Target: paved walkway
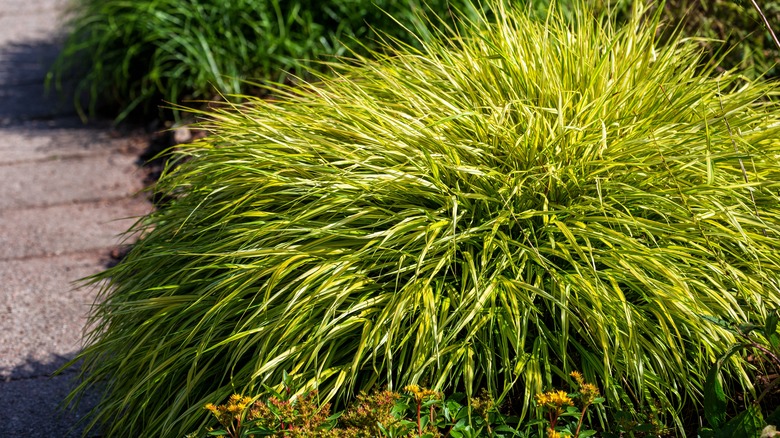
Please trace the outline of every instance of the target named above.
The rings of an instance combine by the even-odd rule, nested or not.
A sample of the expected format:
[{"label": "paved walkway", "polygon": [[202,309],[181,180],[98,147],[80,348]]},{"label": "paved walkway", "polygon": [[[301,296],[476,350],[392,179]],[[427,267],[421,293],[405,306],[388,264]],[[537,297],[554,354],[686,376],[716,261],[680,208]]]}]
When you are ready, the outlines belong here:
[{"label": "paved walkway", "polygon": [[71,387],[75,369],[53,378],[50,374],[79,351],[85,315],[94,299],[96,290],[74,288],[74,281],[104,269],[119,242],[118,235],[129,227],[134,218],[152,208],[137,192],[142,188],[142,176],[137,164],[138,154],[146,145],[144,136],[122,134],[112,131],[107,124],[83,125],[74,114],[68,102],[62,103],[56,98],[44,99],[43,76],[59,50],[57,35],[62,24],[61,12],[67,0],[0,0],[0,407],[0,434],[4,437],[61,437],[80,436],[80,429],[70,430],[94,403],[94,397],[88,397],[75,412],[62,412],[57,408]]}]

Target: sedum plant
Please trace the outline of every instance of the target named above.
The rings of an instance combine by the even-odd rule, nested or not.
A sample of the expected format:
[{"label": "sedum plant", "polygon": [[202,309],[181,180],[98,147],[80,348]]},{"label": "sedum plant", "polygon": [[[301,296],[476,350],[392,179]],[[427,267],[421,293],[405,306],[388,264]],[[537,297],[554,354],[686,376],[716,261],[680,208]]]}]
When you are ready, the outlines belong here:
[{"label": "sedum plant", "polygon": [[271,389],[257,397],[242,396],[238,394],[231,395],[225,404],[217,405],[208,402],[205,408],[220,427],[208,427],[187,437],[224,436],[235,438],[261,436],[284,437],[352,438],[405,437],[431,438],[508,437],[527,437],[531,436],[508,425],[505,418],[498,410],[493,399],[485,393],[469,400],[462,400],[462,394],[454,394],[445,398],[444,394],[416,385],[409,385],[401,392],[375,389],[370,393],[361,392],[346,410],[330,415],[329,403],[318,404],[316,391],[300,394],[294,394],[286,384],[281,393]]},{"label": "sedum plant", "polygon": [[[205,114],[209,137],[181,148],[154,190],[169,202],[133,227],[144,235],[121,263],[94,278],[106,281],[92,315],[94,328],[77,360],[83,360],[83,389],[100,383],[105,395],[93,412],[92,424],[104,424],[109,436],[180,436],[199,427],[202,405],[279,381],[285,369],[304,379],[302,387],[339,406],[359,392],[380,384],[394,390],[422,382],[437,391],[458,390],[471,397],[484,387],[499,400],[511,398],[519,416],[529,417],[536,394],[562,381],[574,369],[600,388],[606,405],[616,409],[657,400],[661,410],[674,419],[683,403],[700,403],[707,369],[735,337],[727,330],[702,324],[699,315],[715,315],[734,322],[762,320],[763,305],[780,303],[780,116],[775,83],[745,81],[736,71],[715,75],[713,65],[701,67],[696,42],[675,39],[665,46],[656,45],[656,21],[634,19],[622,27],[578,9],[569,25],[554,9],[543,22],[497,0],[490,3],[496,24],[477,21],[452,38],[442,35],[416,48],[339,67],[330,79],[276,91],[277,100],[247,99],[247,103]],[[723,370],[729,384],[751,389],[746,363],[737,357]]]}]

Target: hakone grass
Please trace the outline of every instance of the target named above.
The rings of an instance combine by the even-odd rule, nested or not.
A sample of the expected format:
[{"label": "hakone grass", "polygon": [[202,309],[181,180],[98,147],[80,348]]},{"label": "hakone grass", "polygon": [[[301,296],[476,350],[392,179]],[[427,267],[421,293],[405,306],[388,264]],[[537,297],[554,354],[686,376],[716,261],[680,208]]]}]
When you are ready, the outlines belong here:
[{"label": "hakone grass", "polygon": [[[696,42],[677,38],[660,47],[655,39],[658,21],[635,17],[622,27],[580,8],[568,22],[553,9],[543,22],[498,0],[489,3],[496,20],[474,20],[459,34],[442,33],[422,45],[334,66],[329,79],[275,90],[276,101],[252,98],[231,108],[203,113],[210,136],[179,149],[154,190],[170,201],[133,226],[143,236],[123,261],[92,279],[103,288],[90,317],[94,327],[81,354],[83,380],[72,397],[97,384],[105,391],[90,420],[112,437],[181,436],[202,426],[204,404],[278,383],[286,371],[337,404],[376,384],[396,388],[420,381],[437,390],[457,390],[472,395],[484,387],[497,399],[513,398],[527,417],[534,395],[562,381],[575,369],[603,389],[610,410],[653,403],[681,428],[679,408],[700,403],[704,378],[712,360],[734,341],[728,332],[703,323],[700,314],[736,321],[761,320],[766,309],[780,305],[780,113],[776,83],[745,80],[736,72],[715,73],[716,64],[703,67]],[[728,384],[751,391],[751,366],[742,358],[733,359]]]},{"label": "hakone grass", "polygon": [[376,47],[380,35],[388,35],[412,42],[407,29],[420,29],[421,15],[428,10],[444,18],[471,3],[461,0],[349,0],[329,1],[289,0],[73,0],[65,28],[67,34],[63,51],[49,75],[49,84],[62,86],[62,82],[76,76],[74,104],[83,118],[94,115],[100,108],[122,120],[131,115],[153,118],[160,114],[160,106],[170,109],[172,105],[198,105],[195,101],[252,91],[246,81],[280,80],[289,74],[300,75],[320,61],[347,54],[349,50]]}]

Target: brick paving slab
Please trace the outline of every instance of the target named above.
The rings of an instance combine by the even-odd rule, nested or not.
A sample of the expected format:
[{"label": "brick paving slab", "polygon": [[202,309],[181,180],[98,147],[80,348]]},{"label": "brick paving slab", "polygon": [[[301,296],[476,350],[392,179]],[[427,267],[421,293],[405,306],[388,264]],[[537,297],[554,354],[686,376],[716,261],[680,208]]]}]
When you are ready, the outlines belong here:
[{"label": "brick paving slab", "polygon": [[108,258],[103,250],[84,253],[72,254],[55,257],[0,261],[0,272],[3,276],[2,290],[4,299],[0,305],[0,381],[14,379],[48,376],[73,357],[82,345],[82,334],[88,312],[96,297],[97,287],[77,287],[76,281],[101,270],[105,267],[104,261]]},{"label": "brick paving slab", "polygon": [[76,119],[63,122],[67,125],[76,125],[79,129],[61,127],[62,121],[58,119],[55,126],[47,126],[46,122],[29,122],[21,126],[17,124],[12,127],[0,128],[0,166],[15,163],[56,158],[93,157],[97,154],[112,153],[132,154],[135,158],[146,146],[148,141],[146,137],[135,134],[117,137],[118,134],[105,129],[86,128]]},{"label": "brick paving slab", "polygon": [[94,202],[59,205],[48,207],[5,210],[0,211],[0,260],[18,259],[54,255],[112,247],[117,244],[119,235],[123,233],[135,222],[136,218],[148,212],[150,208],[146,202],[138,199],[122,199]]},{"label": "brick paving slab", "polygon": [[88,156],[18,163],[14,165],[0,166],[0,187],[5,187],[0,193],[0,210],[50,205],[73,202],[93,201],[131,196],[143,188],[139,176],[135,179],[129,177],[139,172],[136,165],[137,157],[119,154],[96,154]]}]

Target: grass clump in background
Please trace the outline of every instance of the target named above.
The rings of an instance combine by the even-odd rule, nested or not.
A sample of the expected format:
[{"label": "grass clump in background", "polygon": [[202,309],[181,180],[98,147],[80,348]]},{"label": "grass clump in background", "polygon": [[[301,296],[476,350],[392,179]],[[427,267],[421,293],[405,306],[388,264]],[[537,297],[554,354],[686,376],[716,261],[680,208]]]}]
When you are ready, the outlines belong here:
[{"label": "grass clump in background", "polygon": [[[651,12],[660,7],[662,39],[675,38],[676,34],[681,32],[684,37],[695,38],[702,49],[704,59],[718,59],[718,72],[738,68],[740,73],[754,79],[761,77],[774,78],[779,77],[780,49],[775,43],[761,16],[763,13],[771,25],[780,25],[780,2],[759,0],[755,2],[748,0],[667,0],[662,2],[648,2]],[[596,0],[592,2],[596,10],[610,13],[618,20],[625,21],[630,17],[632,6],[638,1],[634,0]],[[537,15],[544,16],[550,0],[540,0],[531,3]],[[568,12],[576,8],[577,0],[557,0],[556,4]]]},{"label": "grass clump in background", "polygon": [[[175,153],[178,164],[165,173],[155,190],[172,201],[134,227],[144,235],[122,262],[96,278],[108,280],[92,316],[95,327],[82,354],[84,381],[76,392],[100,383],[106,392],[91,417],[111,436],[180,436],[200,426],[204,404],[225,399],[232,393],[252,394],[289,371],[303,379],[303,387],[339,404],[379,384],[394,388],[421,383],[438,391],[457,390],[472,398],[483,387],[500,400],[512,400],[520,416],[527,418],[537,393],[561,383],[575,369],[601,388],[608,408],[601,415],[656,400],[662,412],[680,423],[679,408],[698,404],[708,367],[734,337],[726,330],[702,324],[701,314],[742,322],[764,318],[764,306],[780,304],[780,115],[774,83],[750,82],[708,66],[702,75],[697,43],[673,39],[668,46],[657,46],[655,24],[633,20],[621,28],[580,11],[570,25],[553,12],[544,23],[494,1],[495,24],[474,23],[457,39],[434,38],[420,50],[411,49],[341,67],[332,79],[276,92],[284,99],[273,101],[249,98],[245,104],[207,114],[210,136]],[[750,390],[750,366],[739,357],[723,370],[729,385]]]},{"label": "grass clump in background", "polygon": [[[699,42],[709,56],[725,58],[720,62],[720,70],[736,68],[749,77],[757,78],[762,76],[776,78],[780,75],[780,48],[776,45],[759,12],[750,0],[714,0],[710,1],[692,0],[667,0],[664,4],[665,20],[672,24],[682,21],[683,29],[686,35],[707,38]],[[780,2],[774,1],[758,0],[756,4],[772,26],[780,26]]]},{"label": "grass clump in background", "polygon": [[[376,46],[377,32],[412,42],[411,35],[404,27],[419,28],[421,11],[428,9],[444,18],[450,15],[450,7],[458,8],[469,3],[458,0],[431,0],[424,2],[416,0],[350,0],[328,1],[289,0],[75,0],[67,27],[69,32],[63,52],[50,75],[57,84],[72,73],[77,75],[75,104],[82,115],[93,114],[100,105],[116,112],[119,121],[132,113],[154,117],[163,101],[180,105],[186,99],[206,99],[248,91],[247,80],[283,79],[288,73],[301,74],[315,62],[346,53],[345,43],[357,51]],[[88,107],[83,109],[81,98],[87,95]]]},{"label": "grass clump in background", "polygon": [[[383,46],[377,43],[378,35],[386,35],[410,44],[416,41],[408,29],[424,32],[420,15],[423,10],[444,18],[463,12],[474,18],[477,14],[467,0],[354,0],[332,1],[285,0],[74,0],[67,26],[69,32],[63,53],[51,72],[49,81],[60,86],[62,81],[76,74],[75,106],[84,119],[102,107],[122,120],[132,113],[142,117],[171,116],[158,108],[166,102],[179,105],[188,100],[202,100],[221,96],[260,92],[245,81],[279,80],[303,74],[319,62],[356,51],[362,53]],[[709,57],[718,57],[727,52],[720,68],[727,69],[737,67],[753,79],[763,74],[776,78],[779,55],[756,10],[747,1],[717,0],[710,2],[694,0],[671,0],[664,3],[662,16],[667,36],[682,22],[685,35],[706,38],[698,41]],[[611,12],[622,20],[631,15],[632,0],[601,0],[593,3],[596,10]],[[770,22],[780,22],[780,2],[768,1],[761,5]],[[549,1],[523,2],[539,16],[544,16]],[[570,12],[575,6],[576,0],[560,0],[560,6]],[[726,41],[723,47],[716,40]]]}]

